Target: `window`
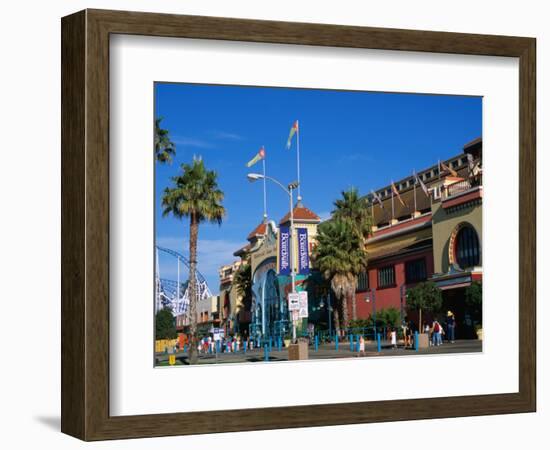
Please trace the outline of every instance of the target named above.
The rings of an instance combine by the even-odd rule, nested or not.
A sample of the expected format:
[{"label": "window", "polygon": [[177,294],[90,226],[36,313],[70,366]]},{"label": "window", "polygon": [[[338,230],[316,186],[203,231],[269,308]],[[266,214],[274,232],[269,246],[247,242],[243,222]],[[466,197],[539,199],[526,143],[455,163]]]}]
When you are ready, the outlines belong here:
[{"label": "window", "polygon": [[468,225],[461,228],[456,236],[455,251],[455,256],[457,264],[463,269],[479,265],[480,259],[480,253],[479,240],[476,232],[473,227]]},{"label": "window", "polygon": [[395,286],[395,270],[393,265],[378,269],[378,287],[381,288],[390,287]]},{"label": "window", "polygon": [[357,289],[359,292],[363,291],[367,291],[369,288],[368,273],[369,272],[365,271],[359,274],[358,279]]},{"label": "window", "polygon": [[421,258],[405,262],[405,268],[406,282],[407,284],[412,283],[423,281],[427,279],[427,275],[426,262],[425,258]]}]

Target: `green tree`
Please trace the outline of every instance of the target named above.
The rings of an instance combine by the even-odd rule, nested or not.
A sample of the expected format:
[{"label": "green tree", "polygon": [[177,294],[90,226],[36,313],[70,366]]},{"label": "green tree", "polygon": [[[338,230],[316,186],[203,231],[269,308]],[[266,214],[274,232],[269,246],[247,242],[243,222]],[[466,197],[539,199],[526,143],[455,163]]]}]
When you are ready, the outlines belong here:
[{"label": "green tree", "polygon": [[155,151],[155,157],[158,162],[163,163],[171,163],[172,157],[176,155],[175,145],[170,138],[169,131],[161,128],[160,123],[163,119],[162,117],[155,119],[155,133],[154,137]]},{"label": "green tree", "polygon": [[[335,210],[331,212],[335,219],[344,220],[349,220],[353,231],[358,236],[354,243],[356,247],[353,251],[365,253],[364,258],[365,264],[361,264],[355,265],[354,269],[351,273],[354,279],[355,286],[357,286],[357,281],[361,271],[366,269],[367,254],[366,253],[366,241],[371,232],[372,221],[368,208],[368,201],[366,197],[361,197],[357,188],[353,187],[348,190],[341,193],[342,197],[334,202]],[[351,295],[352,299],[352,319],[357,321],[356,291],[355,287]]]},{"label": "green tree", "polygon": [[318,233],[316,237],[317,243],[312,256],[313,264],[323,275],[325,279],[330,280],[331,287],[336,297],[339,307],[334,307],[334,320],[336,331],[340,331],[339,309],[342,309],[342,320],[344,327],[348,327],[347,299],[354,295],[357,284],[356,274],[365,269],[367,264],[367,256],[361,245],[359,236],[354,230],[354,224],[348,219],[334,218],[323,223],[318,228]]},{"label": "green tree", "polygon": [[432,282],[422,282],[407,291],[407,308],[418,311],[419,313],[419,321],[418,328],[420,331],[422,324],[422,313],[423,311],[436,313],[440,311],[442,306],[442,297],[441,290]]},{"label": "green tree", "polygon": [[382,310],[381,309],[382,316],[386,325],[390,327],[396,327],[398,326],[400,322],[401,316],[400,310],[397,310],[399,309],[393,307],[389,307]]},{"label": "green tree", "polygon": [[163,216],[170,214],[179,219],[189,218],[190,235],[189,240],[189,286],[190,342],[189,361],[191,365],[198,362],[198,357],[196,353],[197,343],[197,318],[196,314],[197,302],[197,280],[196,276],[197,264],[197,252],[199,225],[206,221],[220,225],[225,214],[225,209],[222,204],[225,194],[218,188],[216,172],[207,170],[201,158],[194,158],[192,164],[181,164],[182,175],[172,177],[173,187],[165,188],[162,200]]},{"label": "green tree", "polygon": [[172,312],[169,308],[165,308],[160,310],[156,313],[155,320],[155,337],[158,341],[158,339],[173,339],[177,337],[177,333]]},{"label": "green tree", "polygon": [[465,301],[466,305],[470,310],[471,315],[473,320],[478,324],[482,324],[482,283],[478,282],[474,282],[465,289]]}]

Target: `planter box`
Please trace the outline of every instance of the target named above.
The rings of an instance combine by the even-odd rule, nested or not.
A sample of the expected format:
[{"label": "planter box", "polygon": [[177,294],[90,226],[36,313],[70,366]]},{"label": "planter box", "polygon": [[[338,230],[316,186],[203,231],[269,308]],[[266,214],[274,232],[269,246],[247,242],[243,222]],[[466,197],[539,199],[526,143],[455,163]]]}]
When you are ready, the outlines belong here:
[{"label": "planter box", "polygon": [[290,344],[288,347],[288,360],[308,360],[308,345],[307,341],[300,341],[295,344]]},{"label": "planter box", "polygon": [[419,349],[426,348],[430,347],[429,346],[429,334],[423,333],[418,335],[418,345]]}]

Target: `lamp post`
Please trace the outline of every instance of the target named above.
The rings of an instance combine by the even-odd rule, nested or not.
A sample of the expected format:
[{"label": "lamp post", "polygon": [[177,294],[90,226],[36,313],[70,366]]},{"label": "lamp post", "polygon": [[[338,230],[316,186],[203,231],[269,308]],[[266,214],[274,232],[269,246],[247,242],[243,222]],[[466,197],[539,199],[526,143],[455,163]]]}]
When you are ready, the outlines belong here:
[{"label": "lamp post", "polygon": [[[286,187],[280,182],[274,178],[262,174],[250,173],[246,175],[250,183],[261,179],[271,181],[278,185],[289,197],[290,221],[290,261],[291,275],[292,293],[296,293],[295,284],[295,266],[293,246],[294,234],[293,198],[293,191],[299,186],[299,182],[295,181],[291,183]],[[292,319],[292,342],[296,344],[296,322]]]}]

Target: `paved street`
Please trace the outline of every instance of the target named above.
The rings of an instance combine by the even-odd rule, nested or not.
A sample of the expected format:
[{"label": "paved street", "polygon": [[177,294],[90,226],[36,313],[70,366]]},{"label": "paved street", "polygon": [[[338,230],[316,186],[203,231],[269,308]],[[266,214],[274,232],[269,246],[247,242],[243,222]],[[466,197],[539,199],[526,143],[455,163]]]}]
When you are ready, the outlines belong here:
[{"label": "paved street", "polygon": [[[482,351],[482,341],[474,340],[460,340],[451,345],[446,343],[437,347],[430,347],[416,351],[398,346],[397,350],[383,344],[381,353],[377,352],[376,344],[367,344],[366,347],[365,357],[377,356],[407,356],[433,354],[469,353]],[[227,353],[200,355],[199,364],[233,363],[256,362],[261,362],[265,361],[265,354],[263,349],[258,348],[244,353],[242,350],[236,353]],[[318,351],[314,351],[313,344],[309,348],[309,359],[314,360],[339,358],[362,357],[355,351],[351,352],[349,342],[340,342],[338,351],[336,351],[334,343],[319,345]],[[280,352],[274,346],[269,354],[269,362],[288,361],[288,352],[284,347]],[[157,365],[167,365],[168,361],[169,355],[165,354],[156,354]],[[187,364],[187,356],[185,352],[176,353],[177,365]]]}]

